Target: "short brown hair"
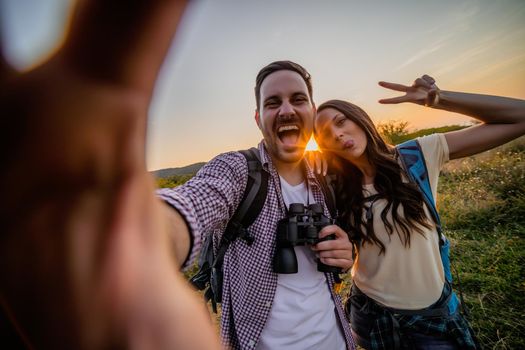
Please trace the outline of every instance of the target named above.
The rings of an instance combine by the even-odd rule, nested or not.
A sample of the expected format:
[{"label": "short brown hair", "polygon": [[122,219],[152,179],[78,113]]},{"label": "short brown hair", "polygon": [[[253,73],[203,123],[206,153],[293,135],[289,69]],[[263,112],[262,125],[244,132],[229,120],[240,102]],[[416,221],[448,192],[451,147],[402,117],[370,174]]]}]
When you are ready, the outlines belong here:
[{"label": "short brown hair", "polygon": [[289,70],[298,73],[302,77],[306,84],[310,98],[313,102],[313,92],[311,79],[311,75],[305,68],[298,64],[294,62],[285,60],[287,61],[276,61],[269,64],[261,69],[256,77],[255,94],[257,111],[259,109],[260,99],[260,92],[261,86],[264,80],[271,74],[278,71],[283,70]]}]

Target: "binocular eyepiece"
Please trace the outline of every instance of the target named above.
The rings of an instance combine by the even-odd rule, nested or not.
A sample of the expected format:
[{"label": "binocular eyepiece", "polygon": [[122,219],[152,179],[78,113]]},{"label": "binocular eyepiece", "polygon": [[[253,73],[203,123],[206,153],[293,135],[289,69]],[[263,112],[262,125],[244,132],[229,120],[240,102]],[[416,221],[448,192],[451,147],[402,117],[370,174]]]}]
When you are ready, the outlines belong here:
[{"label": "binocular eyepiece", "polygon": [[[323,214],[323,206],[318,203],[311,204],[307,206],[301,203],[292,203],[289,208],[288,217],[281,219],[278,223],[277,232],[276,249],[273,262],[273,271],[277,273],[291,274],[298,272],[297,258],[293,247],[303,245],[314,245],[321,241],[335,239],[335,235],[331,235],[321,239],[318,238],[319,233],[322,228],[333,223],[333,221]],[[317,266],[318,271],[340,273],[340,268],[324,264],[318,261]]]}]

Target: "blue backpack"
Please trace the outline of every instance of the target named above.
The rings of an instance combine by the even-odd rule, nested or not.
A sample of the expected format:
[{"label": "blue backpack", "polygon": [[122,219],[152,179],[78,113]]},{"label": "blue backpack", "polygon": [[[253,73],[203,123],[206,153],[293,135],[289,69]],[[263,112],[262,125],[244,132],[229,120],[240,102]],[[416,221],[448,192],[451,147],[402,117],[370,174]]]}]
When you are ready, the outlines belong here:
[{"label": "blue backpack", "polygon": [[[442,261],[445,277],[448,283],[452,284],[452,278],[449,255],[450,246],[450,242],[443,234],[439,215],[437,211],[428,176],[428,171],[423,153],[417,140],[410,140],[396,146],[398,152],[404,168],[411,181],[417,184],[423,195],[424,200],[434,219],[439,237],[441,261]],[[449,314],[455,313],[460,303],[456,294],[452,290],[452,293],[447,305],[448,305]]]}]

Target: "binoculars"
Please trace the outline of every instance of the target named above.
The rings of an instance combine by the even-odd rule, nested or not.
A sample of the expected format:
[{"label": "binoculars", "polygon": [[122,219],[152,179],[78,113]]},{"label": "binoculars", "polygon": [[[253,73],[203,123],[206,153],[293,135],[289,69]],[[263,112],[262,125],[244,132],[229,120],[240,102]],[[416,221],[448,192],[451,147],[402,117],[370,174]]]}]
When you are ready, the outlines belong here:
[{"label": "binoculars", "polygon": [[[292,203],[289,208],[288,217],[281,219],[278,223],[277,232],[276,249],[273,261],[273,271],[277,273],[290,274],[298,272],[297,258],[294,250],[294,246],[309,245],[314,245],[321,241],[335,239],[335,235],[331,235],[321,239],[318,238],[319,233],[322,228],[333,223],[333,221],[323,214],[323,205],[316,203],[306,206],[301,203]],[[340,268],[324,264],[318,261],[317,266],[318,271],[324,272],[339,273]]]}]

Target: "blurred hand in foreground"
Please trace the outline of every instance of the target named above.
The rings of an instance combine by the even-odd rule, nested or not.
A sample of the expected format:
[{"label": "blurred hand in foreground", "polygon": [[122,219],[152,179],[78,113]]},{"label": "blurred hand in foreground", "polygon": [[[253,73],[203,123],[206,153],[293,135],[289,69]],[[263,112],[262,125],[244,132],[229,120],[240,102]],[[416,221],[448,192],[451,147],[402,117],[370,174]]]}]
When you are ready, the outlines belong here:
[{"label": "blurred hand in foreground", "polygon": [[178,262],[186,257],[177,257],[167,233],[163,205],[154,195],[154,182],[146,170],[145,147],[147,112],[157,74],[185,8],[186,1],[122,1],[80,1],[73,15],[68,36],[62,48],[47,62],[26,73],[14,72],[2,58],[0,65],[0,104],[2,112],[0,131],[0,192],[2,196],[0,207],[0,298],[2,308],[28,347],[92,349],[110,348],[187,349],[219,349],[217,336],[204,306],[178,272]]}]

